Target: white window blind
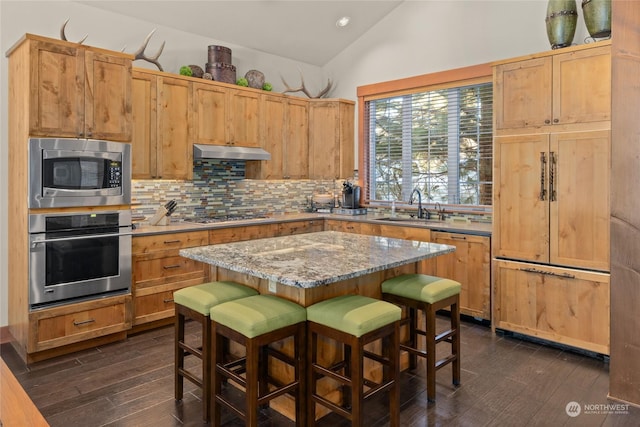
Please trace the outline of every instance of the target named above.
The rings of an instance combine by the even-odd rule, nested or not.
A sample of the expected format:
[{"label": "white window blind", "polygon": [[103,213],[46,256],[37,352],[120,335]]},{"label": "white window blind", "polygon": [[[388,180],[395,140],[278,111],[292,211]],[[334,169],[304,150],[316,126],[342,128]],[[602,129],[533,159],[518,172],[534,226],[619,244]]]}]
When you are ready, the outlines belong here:
[{"label": "white window blind", "polygon": [[485,83],[398,95],[365,101],[364,110],[365,142],[364,158],[366,170],[365,187],[366,197],[369,203],[396,201],[408,201],[413,189],[417,188],[421,191],[424,202],[439,202],[443,204],[490,205],[492,197],[492,83]]}]

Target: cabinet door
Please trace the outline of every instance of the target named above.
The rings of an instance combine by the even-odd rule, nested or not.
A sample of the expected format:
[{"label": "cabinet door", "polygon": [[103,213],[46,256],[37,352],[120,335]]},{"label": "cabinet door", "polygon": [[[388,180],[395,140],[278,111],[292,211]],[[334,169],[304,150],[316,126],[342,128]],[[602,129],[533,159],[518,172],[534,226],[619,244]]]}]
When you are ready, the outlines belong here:
[{"label": "cabinet door", "polygon": [[283,167],[284,157],[288,155],[287,151],[284,146],[285,140],[285,130],[286,122],[285,115],[286,105],[285,100],[281,97],[269,95],[262,95],[262,112],[261,116],[262,130],[262,147],[271,154],[271,160],[259,161],[260,179],[279,179],[283,178]]},{"label": "cabinet door", "polygon": [[332,101],[312,101],[309,107],[309,132],[310,136],[309,159],[309,175],[311,179],[335,179],[339,178],[340,158],[340,126],[339,103]]},{"label": "cabinet door", "polygon": [[431,236],[433,242],[443,244],[456,246],[455,252],[441,256],[436,257],[436,276],[451,279],[461,283],[460,304],[461,313],[475,317],[490,320],[491,311],[490,307],[490,241],[489,237],[432,231]]},{"label": "cabinet door", "polygon": [[552,114],[552,57],[544,57],[499,65],[494,69],[494,113],[496,129],[513,129],[526,127],[539,126],[551,124]]},{"label": "cabinet door", "polygon": [[549,262],[549,209],[547,189],[547,170],[549,139],[548,134],[496,137],[494,141],[494,219],[494,234],[495,256],[530,261]]},{"label": "cabinet door", "polygon": [[289,99],[287,102],[285,128],[285,134],[283,156],[283,177],[287,179],[309,179],[309,130],[308,101]]},{"label": "cabinet door", "polygon": [[199,144],[224,145],[227,143],[226,136],[226,106],[228,93],[228,89],[210,84],[192,82],[191,87],[193,99],[193,121],[192,125],[193,141]]},{"label": "cabinet door", "polygon": [[250,147],[260,147],[260,97],[258,93],[242,90],[230,89],[228,99],[229,107],[227,113],[228,133],[227,142],[232,145]]},{"label": "cabinet door", "polygon": [[[553,124],[581,123],[599,121],[607,121],[611,119],[611,67],[610,46],[577,51],[558,55],[553,57],[553,80],[554,84],[553,99]],[[513,106],[509,104],[507,110]]]},{"label": "cabinet door", "polygon": [[610,147],[610,131],[605,131],[583,132],[552,134],[550,146],[550,184],[550,262],[554,264],[608,271],[610,267],[610,215],[609,211]]},{"label": "cabinet door", "polygon": [[609,354],[610,282],[608,274],[550,267],[532,264],[504,261],[498,261],[495,267],[496,280],[494,322],[497,328],[513,331],[604,354]]},{"label": "cabinet door", "polygon": [[85,54],[86,73],[85,100],[85,136],[89,138],[127,142],[131,141],[132,131],[132,106],[131,97],[132,75],[131,60],[127,58],[117,57],[88,50]]},{"label": "cabinet door", "polygon": [[155,75],[134,70],[132,74],[133,78],[132,85],[132,114],[133,120],[131,146],[132,150],[132,177],[136,179],[155,178],[157,173],[156,148],[157,136],[157,79]]},{"label": "cabinet door", "polygon": [[84,89],[85,81],[84,58],[84,50],[73,47],[40,41],[32,41],[30,52],[30,70],[23,70],[30,73],[30,93],[25,95],[31,97],[29,113],[29,133],[34,136],[61,137],[68,137],[75,138],[84,136],[84,112],[85,108]]},{"label": "cabinet door", "polygon": [[167,179],[191,179],[193,175],[193,150],[191,141],[189,140],[190,98],[189,82],[183,79],[166,77],[159,77],[158,114],[158,127],[157,138],[158,152],[157,156],[158,170],[157,177]]}]

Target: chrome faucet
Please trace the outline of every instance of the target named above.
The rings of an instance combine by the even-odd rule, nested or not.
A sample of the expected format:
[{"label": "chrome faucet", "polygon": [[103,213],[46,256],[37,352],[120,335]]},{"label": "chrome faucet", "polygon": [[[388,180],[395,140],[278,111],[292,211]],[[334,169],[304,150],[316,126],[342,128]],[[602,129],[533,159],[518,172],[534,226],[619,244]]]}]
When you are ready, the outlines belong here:
[{"label": "chrome faucet", "polygon": [[417,187],[415,187],[410,196],[409,204],[413,204],[413,197],[414,193],[417,194],[418,198],[418,218],[421,219],[424,217],[423,209],[422,208],[422,197],[421,193]]}]

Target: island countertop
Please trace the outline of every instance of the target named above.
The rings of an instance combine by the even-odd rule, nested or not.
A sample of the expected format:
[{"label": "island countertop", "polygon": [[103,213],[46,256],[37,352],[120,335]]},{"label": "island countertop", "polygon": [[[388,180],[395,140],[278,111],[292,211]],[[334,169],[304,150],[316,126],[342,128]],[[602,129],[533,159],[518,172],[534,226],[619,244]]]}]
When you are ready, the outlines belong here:
[{"label": "island countertop", "polygon": [[311,233],[189,248],[179,250],[181,256],[240,273],[246,274],[289,286],[300,288],[313,288],[412,263],[455,251],[455,247],[441,244],[331,231],[323,231]]}]

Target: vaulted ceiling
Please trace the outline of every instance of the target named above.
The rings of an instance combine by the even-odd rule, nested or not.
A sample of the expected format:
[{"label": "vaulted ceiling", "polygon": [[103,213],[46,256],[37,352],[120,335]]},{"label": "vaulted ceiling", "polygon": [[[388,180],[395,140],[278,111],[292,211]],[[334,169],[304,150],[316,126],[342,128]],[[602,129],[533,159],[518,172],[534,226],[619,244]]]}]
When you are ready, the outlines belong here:
[{"label": "vaulted ceiling", "polygon": [[[322,0],[300,0],[278,1],[267,0],[247,1],[242,0],[230,1],[124,1],[97,0],[77,2],[93,7],[132,17],[190,33],[319,66],[323,66],[398,6],[404,0],[358,0],[344,1]],[[335,22],[344,15],[351,18],[349,25],[340,29]]]}]

